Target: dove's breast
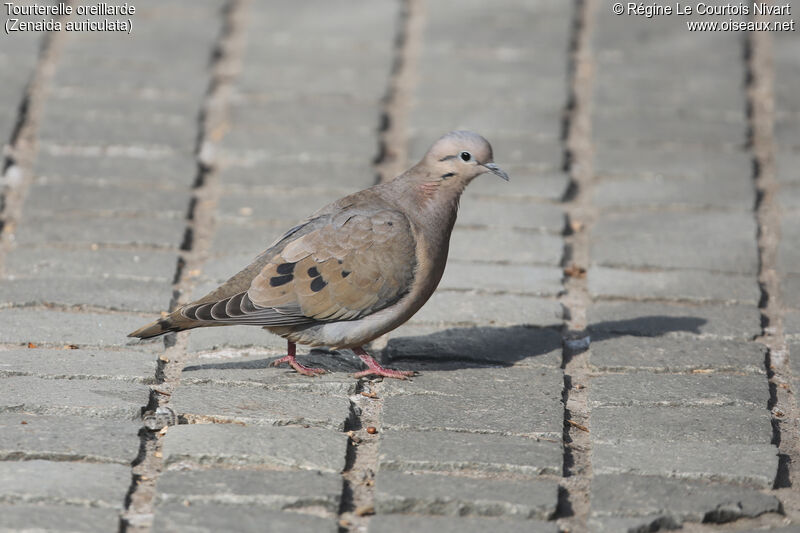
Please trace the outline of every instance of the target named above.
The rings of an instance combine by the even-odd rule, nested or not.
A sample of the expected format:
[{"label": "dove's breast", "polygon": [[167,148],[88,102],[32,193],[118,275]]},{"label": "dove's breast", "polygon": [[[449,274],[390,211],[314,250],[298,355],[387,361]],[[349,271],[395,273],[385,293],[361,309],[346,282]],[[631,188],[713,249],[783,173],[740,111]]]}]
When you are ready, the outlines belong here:
[{"label": "dove's breast", "polygon": [[282,336],[295,343],[316,346],[327,346],[333,348],[351,348],[360,346],[400,326],[412,317],[429,299],[438,285],[443,274],[448,252],[450,232],[437,238],[432,239],[421,232],[415,230],[416,250],[416,269],[412,286],[406,295],[394,304],[390,306],[358,319],[321,323],[304,326],[268,328],[272,332]]}]

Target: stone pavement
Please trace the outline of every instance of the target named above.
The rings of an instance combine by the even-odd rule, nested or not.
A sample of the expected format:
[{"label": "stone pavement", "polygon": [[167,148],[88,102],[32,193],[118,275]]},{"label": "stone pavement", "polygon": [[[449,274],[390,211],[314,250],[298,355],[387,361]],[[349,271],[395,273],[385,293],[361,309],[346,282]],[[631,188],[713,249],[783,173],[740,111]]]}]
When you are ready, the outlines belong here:
[{"label": "stone pavement", "polygon": [[[130,36],[124,32],[11,32],[0,37],[0,134],[4,138],[0,261],[0,531],[459,531],[800,531],[800,414],[794,394],[800,387],[800,43],[797,32],[688,32],[683,16],[617,16],[603,2],[373,0],[369,1],[139,0]],[[412,381],[353,380],[360,361],[350,353],[315,350],[299,359],[331,370],[314,380],[268,364],[286,350],[284,341],[256,328],[208,328],[139,344],[124,336],[165,309],[203,294],[243,266],[283,230],[328,201],[386,178],[415,161],[438,135],[456,128],[473,129],[490,139],[511,183],[483,176],[467,189],[439,291],[412,320],[372,345],[387,365],[421,372]],[[143,414],[159,409],[177,425],[143,427]],[[56,20],[86,20],[75,13]]]}]

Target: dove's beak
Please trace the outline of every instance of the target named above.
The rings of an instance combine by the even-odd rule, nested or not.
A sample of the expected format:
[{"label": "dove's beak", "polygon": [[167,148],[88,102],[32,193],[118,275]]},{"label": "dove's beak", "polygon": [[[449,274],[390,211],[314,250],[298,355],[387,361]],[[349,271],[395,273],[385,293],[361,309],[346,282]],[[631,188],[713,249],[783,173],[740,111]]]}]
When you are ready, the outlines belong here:
[{"label": "dove's beak", "polygon": [[509,181],[509,175],[504,171],[497,165],[493,163],[487,163],[482,165],[489,171],[498,176],[506,181]]}]

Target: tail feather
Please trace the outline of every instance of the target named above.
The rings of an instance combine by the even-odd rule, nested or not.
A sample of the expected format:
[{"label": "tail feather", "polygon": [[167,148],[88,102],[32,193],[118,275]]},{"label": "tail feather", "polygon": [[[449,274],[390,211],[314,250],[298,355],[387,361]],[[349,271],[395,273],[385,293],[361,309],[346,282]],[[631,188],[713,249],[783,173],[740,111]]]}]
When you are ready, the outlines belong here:
[{"label": "tail feather", "polygon": [[179,314],[176,316],[174,312],[173,314],[155,321],[140,328],[128,334],[128,337],[134,337],[142,339],[147,339],[159,336],[171,332],[175,332],[193,328],[200,324],[192,324],[192,321],[186,319]]}]

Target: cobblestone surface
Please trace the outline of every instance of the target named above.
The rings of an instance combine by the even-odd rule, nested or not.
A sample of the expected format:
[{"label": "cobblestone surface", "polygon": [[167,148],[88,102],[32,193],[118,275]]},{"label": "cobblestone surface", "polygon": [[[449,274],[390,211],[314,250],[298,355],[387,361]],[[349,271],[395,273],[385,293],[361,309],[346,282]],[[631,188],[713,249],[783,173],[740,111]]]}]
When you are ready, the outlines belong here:
[{"label": "cobblestone surface", "polygon": [[[0,136],[4,142],[0,204],[0,531],[94,531],[569,532],[602,531],[793,531],[800,526],[798,410],[794,398],[800,382],[800,41],[796,33],[688,32],[681,17],[615,16],[603,2],[347,0],[341,3],[237,0],[138,2],[131,36],[109,32],[21,32],[0,36]],[[438,135],[457,128],[473,129],[493,141],[496,161],[512,176],[509,184],[483,176],[465,192],[441,288],[415,317],[371,346],[381,362],[420,373],[408,381],[353,380],[362,363],[350,351],[301,350],[300,361],[329,371],[313,380],[269,364],[285,353],[285,341],[255,327],[207,328],[152,342],[130,343],[125,335],[162,311],[212,290],[308,212],[413,163]],[[143,413],[171,408],[176,424],[160,431],[143,428]],[[762,120],[769,122],[770,135],[758,138]],[[768,94],[754,93],[767,77]]]}]

